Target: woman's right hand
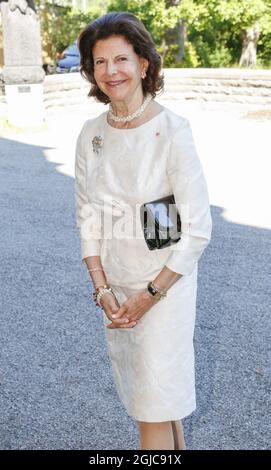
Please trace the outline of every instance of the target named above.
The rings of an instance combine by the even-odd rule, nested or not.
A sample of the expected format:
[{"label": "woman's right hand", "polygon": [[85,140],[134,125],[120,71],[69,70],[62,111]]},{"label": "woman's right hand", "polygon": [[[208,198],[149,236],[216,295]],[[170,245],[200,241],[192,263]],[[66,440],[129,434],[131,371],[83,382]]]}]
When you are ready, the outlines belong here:
[{"label": "woman's right hand", "polygon": [[108,319],[113,323],[115,328],[131,328],[135,326],[137,322],[135,321],[129,321],[128,317],[122,316],[121,318],[115,319],[112,318],[112,314],[116,313],[119,310],[120,306],[118,301],[115,296],[110,293],[105,293],[100,300],[100,302],[105,313]]}]

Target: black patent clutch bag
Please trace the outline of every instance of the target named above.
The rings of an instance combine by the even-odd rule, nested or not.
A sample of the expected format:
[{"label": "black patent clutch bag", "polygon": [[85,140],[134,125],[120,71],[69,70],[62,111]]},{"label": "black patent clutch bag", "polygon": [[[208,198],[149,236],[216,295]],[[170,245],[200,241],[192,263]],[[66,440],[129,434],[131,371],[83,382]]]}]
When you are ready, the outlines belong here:
[{"label": "black patent clutch bag", "polygon": [[142,204],[140,208],[140,216],[142,228],[147,245],[150,250],[165,248],[179,241],[181,237],[181,219],[175,201],[173,194],[168,196]]}]

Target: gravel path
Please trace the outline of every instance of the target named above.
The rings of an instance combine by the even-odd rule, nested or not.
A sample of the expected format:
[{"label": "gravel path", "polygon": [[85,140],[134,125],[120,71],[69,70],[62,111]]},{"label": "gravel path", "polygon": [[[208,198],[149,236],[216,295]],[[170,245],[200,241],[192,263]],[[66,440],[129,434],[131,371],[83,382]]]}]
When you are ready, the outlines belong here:
[{"label": "gravel path", "polygon": [[[0,440],[0,449],[138,449],[137,427],[119,403],[113,383],[104,337],[101,315],[91,303],[91,285],[84,267],[80,262],[79,239],[75,223],[73,166],[75,140],[83,122],[91,113],[95,115],[106,108],[93,104],[91,109],[76,107],[48,112],[48,128],[39,132],[17,133],[3,129],[0,145],[0,168],[1,260],[0,269],[1,289]],[[270,257],[271,249],[270,198],[267,194],[270,176],[270,121],[253,116],[225,113],[222,109],[206,110],[191,104],[167,103],[169,107],[190,117],[208,182],[214,226],[212,240],[199,263],[198,314],[195,336],[198,409],[184,421],[188,449],[270,449]]]}]

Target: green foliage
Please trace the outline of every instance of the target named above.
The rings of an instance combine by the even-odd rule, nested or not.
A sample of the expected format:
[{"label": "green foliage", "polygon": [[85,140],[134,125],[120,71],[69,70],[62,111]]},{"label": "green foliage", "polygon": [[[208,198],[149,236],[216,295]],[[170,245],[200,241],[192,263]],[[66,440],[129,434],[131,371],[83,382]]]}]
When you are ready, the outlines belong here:
[{"label": "green foliage", "polygon": [[[243,32],[258,24],[260,29],[261,34],[259,44],[260,57],[264,60],[270,57],[271,45],[268,40],[268,36],[271,30],[271,0],[182,0],[180,4],[180,16],[185,19],[188,26],[188,35],[187,40],[194,46],[199,58],[199,65],[205,67],[214,67],[231,66],[239,62],[242,48],[242,32]],[[260,53],[263,45],[264,54]]]},{"label": "green foliage", "polygon": [[190,42],[186,42],[185,56],[182,60],[176,61],[174,66],[178,68],[196,68],[200,66],[200,59],[198,55],[197,51],[193,44]]},{"label": "green foliage", "polygon": [[61,6],[47,2],[43,3],[39,0],[36,3],[36,4],[40,17],[41,25],[42,45],[44,53],[44,61],[52,62],[54,63],[61,55],[64,50],[76,40],[80,32],[89,22],[98,17],[107,11],[103,7],[94,5],[85,13],[81,11],[72,9],[72,6]]},{"label": "green foliage", "polygon": [[178,8],[174,7],[166,8],[166,0],[111,0],[108,4],[107,11],[127,11],[136,15],[143,23],[152,36],[157,45],[160,43],[166,29],[174,29],[179,19],[178,14]]},{"label": "green foliage", "polygon": [[176,66],[176,59],[175,57],[179,48],[176,37],[175,30],[180,21],[179,7],[175,4],[179,2],[169,2],[166,0],[109,0],[107,11],[127,11],[136,15],[143,23],[151,35],[163,60],[163,67],[172,67]]},{"label": "green foliage", "polygon": [[[37,4],[40,9],[43,45],[50,49],[50,54],[54,60],[63,49],[73,42],[86,24],[107,11],[128,11],[135,14],[143,23],[152,36],[163,61],[163,67],[222,67],[233,66],[239,63],[242,47],[242,33],[258,24],[260,31],[260,37],[258,43],[258,64],[265,67],[271,64],[271,0],[115,0],[92,2],[93,7],[86,13],[74,10],[70,7],[61,7],[48,3],[44,0],[37,0]],[[185,36],[180,35],[180,24],[185,24]],[[179,56],[184,44],[185,53],[183,58]]]},{"label": "green foliage", "polygon": [[229,49],[222,44],[218,44],[214,47],[211,47],[207,44],[202,42],[201,44],[197,43],[197,49],[200,59],[199,63],[202,63],[204,67],[227,67],[231,65],[233,61],[233,58]]},{"label": "green foliage", "polygon": [[[154,0],[110,0],[107,11],[128,11],[133,13],[141,19],[146,27],[150,32],[163,58],[163,64],[167,67],[224,67],[239,63],[242,47],[241,33],[257,24],[260,26],[261,35],[259,43],[259,58],[263,64],[270,60],[271,54],[271,0],[182,0],[178,1],[162,0],[158,2]],[[181,61],[177,59],[180,39],[175,32],[182,19],[185,23],[187,32],[185,44],[185,55]]]}]

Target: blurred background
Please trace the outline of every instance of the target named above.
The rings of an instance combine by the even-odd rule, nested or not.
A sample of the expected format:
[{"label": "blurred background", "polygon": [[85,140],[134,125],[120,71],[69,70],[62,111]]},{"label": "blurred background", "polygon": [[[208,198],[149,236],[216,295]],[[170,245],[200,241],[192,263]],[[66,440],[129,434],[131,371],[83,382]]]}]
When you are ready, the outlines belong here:
[{"label": "blurred background", "polygon": [[[265,0],[203,0],[133,0],[36,0],[35,5],[40,17],[41,25],[42,56],[44,66],[50,73],[56,69],[57,61],[62,57],[65,50],[74,43],[80,30],[93,19],[108,11],[129,11],[134,13],[142,20],[153,37],[163,58],[164,67],[235,67],[240,65],[249,66],[256,66],[260,68],[269,68],[271,63],[271,0]],[[257,64],[252,57],[248,60],[243,59],[247,48],[252,46],[251,41],[257,49]],[[0,67],[3,67],[3,47],[1,21],[0,19]]]}]

